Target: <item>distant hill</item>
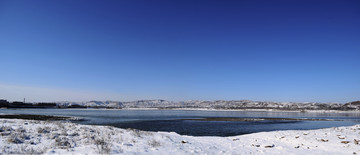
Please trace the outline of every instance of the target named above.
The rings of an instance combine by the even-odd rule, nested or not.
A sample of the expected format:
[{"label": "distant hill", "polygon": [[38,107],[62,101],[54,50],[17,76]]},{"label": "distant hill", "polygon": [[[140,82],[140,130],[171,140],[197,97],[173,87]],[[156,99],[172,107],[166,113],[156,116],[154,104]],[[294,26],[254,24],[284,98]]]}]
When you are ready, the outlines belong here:
[{"label": "distant hill", "polygon": [[207,109],[221,109],[228,110],[243,109],[263,109],[286,110],[299,110],[297,111],[306,110],[346,110],[344,111],[353,110],[360,110],[360,101],[357,101],[344,104],[332,103],[325,103],[307,102],[303,103],[289,102],[277,102],[261,101],[239,100],[232,100],[228,101],[224,100],[208,101],[201,101],[197,100],[189,101],[178,101],[180,102],[161,100],[140,100],[136,101],[123,102],[117,101],[100,101],[78,102],[64,102],[58,103],[59,106],[70,107],[76,105],[83,107],[94,108],[113,108],[117,109],[122,108],[146,108],[169,109],[196,108]]},{"label": "distant hill", "polygon": [[346,105],[358,105],[359,106],[360,105],[360,101],[354,101],[352,102],[346,103]]},{"label": "distant hill", "polygon": [[99,101],[77,102],[65,102],[43,103],[33,103],[13,102],[9,102],[5,100],[0,100],[0,108],[97,108],[118,109],[141,108],[168,109],[211,109],[228,110],[251,109],[278,110],[296,111],[313,110],[331,110],[354,111],[360,111],[360,101],[355,101],[344,104],[332,103],[326,103],[306,102],[302,103],[292,102],[279,102],[261,101],[239,100],[232,100],[228,101],[224,100],[208,101],[193,100],[189,101],[178,101],[180,102],[161,100],[141,100],[125,102],[117,101]]}]

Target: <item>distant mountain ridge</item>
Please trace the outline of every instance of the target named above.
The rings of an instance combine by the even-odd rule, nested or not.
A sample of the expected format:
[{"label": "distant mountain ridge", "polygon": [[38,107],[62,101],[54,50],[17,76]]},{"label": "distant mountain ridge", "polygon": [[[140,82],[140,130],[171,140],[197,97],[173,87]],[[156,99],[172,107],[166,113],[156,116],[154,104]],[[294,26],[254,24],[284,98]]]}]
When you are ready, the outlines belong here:
[{"label": "distant mountain ridge", "polygon": [[185,108],[208,109],[246,109],[263,109],[286,110],[347,110],[360,110],[360,101],[356,101],[344,104],[334,103],[328,103],[306,102],[302,103],[294,102],[281,102],[261,101],[239,100],[233,100],[225,101],[227,100],[205,101],[194,100],[190,101],[168,101],[158,99],[160,100],[141,100],[124,102],[118,101],[100,101],[78,102],[57,102],[58,106],[65,107],[74,106],[92,108],[112,108],[116,109],[139,108],[146,108],[169,109],[181,109]]}]

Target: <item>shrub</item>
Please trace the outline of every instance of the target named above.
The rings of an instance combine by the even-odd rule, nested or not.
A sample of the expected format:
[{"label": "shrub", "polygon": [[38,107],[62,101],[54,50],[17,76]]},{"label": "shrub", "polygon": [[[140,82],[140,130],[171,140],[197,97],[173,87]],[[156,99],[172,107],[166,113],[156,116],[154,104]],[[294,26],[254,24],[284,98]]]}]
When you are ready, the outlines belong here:
[{"label": "shrub", "polygon": [[42,128],[43,127],[38,127],[37,130],[38,133],[50,133],[50,129],[51,131],[50,127],[46,127]]},{"label": "shrub", "polygon": [[111,150],[111,144],[106,142],[102,137],[101,139],[97,139],[95,140],[95,144],[97,148],[99,153],[102,154],[109,154]]},{"label": "shrub", "polygon": [[69,143],[69,139],[65,137],[57,137],[55,140],[55,142],[56,146],[62,149],[68,149],[72,147],[70,141]]}]

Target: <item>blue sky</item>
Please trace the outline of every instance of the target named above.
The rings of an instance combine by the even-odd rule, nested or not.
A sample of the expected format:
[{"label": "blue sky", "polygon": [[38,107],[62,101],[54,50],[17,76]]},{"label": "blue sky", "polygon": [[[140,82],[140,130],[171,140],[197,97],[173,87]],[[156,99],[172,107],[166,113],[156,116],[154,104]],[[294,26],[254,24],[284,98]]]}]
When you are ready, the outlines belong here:
[{"label": "blue sky", "polygon": [[226,100],[241,99],[279,101],[287,101],[346,102],[360,99],[360,0],[324,0],[224,1],[179,1],[152,1],[126,0],[122,1],[60,0],[51,1],[43,0],[0,0],[0,98],[11,100],[21,100],[25,97],[30,101],[49,101],[126,100],[149,99],[184,100],[213,100],[222,99]]}]

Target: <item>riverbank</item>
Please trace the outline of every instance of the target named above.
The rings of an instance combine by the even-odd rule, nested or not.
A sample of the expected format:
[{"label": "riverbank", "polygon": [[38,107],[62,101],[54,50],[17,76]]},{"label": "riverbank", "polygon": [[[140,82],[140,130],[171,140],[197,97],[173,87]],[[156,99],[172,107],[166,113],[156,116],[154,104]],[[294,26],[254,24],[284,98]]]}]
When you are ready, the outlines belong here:
[{"label": "riverbank", "polygon": [[229,137],[202,137],[184,136],[171,132],[148,132],[130,129],[122,129],[113,127],[103,126],[82,125],[66,122],[11,119],[0,119],[0,152],[6,154],[15,153],[68,154],[97,154],[101,153],[122,154],[289,154],[347,154],[360,153],[360,125],[313,130],[296,130],[265,132]]}]

